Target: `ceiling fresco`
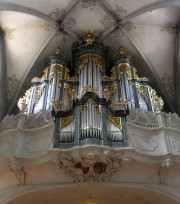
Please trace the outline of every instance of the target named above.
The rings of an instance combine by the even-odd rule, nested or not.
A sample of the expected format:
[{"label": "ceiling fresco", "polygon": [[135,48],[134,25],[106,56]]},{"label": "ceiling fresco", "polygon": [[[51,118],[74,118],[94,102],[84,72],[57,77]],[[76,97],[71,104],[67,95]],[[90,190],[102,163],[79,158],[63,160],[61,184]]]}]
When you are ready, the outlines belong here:
[{"label": "ceiling fresco", "polygon": [[[23,93],[25,88],[30,85],[31,78],[39,74],[44,68],[44,59],[50,55],[54,54],[54,51],[58,45],[70,59],[71,55],[71,44],[83,36],[84,32],[89,29],[93,31],[105,45],[110,46],[110,56],[121,46],[125,47],[130,55],[135,59],[135,66],[137,67],[139,74],[149,78],[151,84],[164,99],[168,107],[172,110],[175,102],[174,71],[174,56],[176,32],[180,17],[180,2],[173,0],[171,2],[167,0],[162,1],[152,0],[135,0],[131,1],[123,0],[68,0],[64,1],[54,0],[50,2],[47,0],[38,0],[34,1],[30,0],[5,0],[0,2],[0,25],[4,35],[7,91],[6,95],[7,101],[7,110],[10,114],[16,105],[18,99]],[[130,18],[132,13],[136,14]],[[142,8],[142,12],[138,12]]]}]

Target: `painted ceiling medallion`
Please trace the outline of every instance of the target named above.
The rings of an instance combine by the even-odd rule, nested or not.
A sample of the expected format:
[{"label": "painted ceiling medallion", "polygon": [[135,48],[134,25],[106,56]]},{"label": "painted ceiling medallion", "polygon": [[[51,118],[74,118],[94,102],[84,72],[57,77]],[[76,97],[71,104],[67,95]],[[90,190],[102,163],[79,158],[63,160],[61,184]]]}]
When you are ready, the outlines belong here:
[{"label": "painted ceiling medallion", "polygon": [[85,8],[90,8],[95,6],[96,4],[96,0],[82,0],[82,7]]},{"label": "painted ceiling medallion", "polygon": [[170,33],[168,34],[175,35],[177,28],[177,24],[170,22],[168,23],[164,26],[162,26],[164,27],[160,30],[163,31]]},{"label": "painted ceiling medallion", "polygon": [[[127,12],[126,10],[121,7],[117,5],[116,4],[116,8],[113,10],[112,14],[117,21],[119,21],[124,17]],[[102,20],[101,21],[101,22],[104,26],[105,30],[106,29],[115,24],[115,23],[111,17],[107,15],[104,15],[104,19]],[[131,31],[131,30],[136,28],[132,22],[130,21],[126,22],[128,23],[123,24],[123,26],[122,27],[129,31]],[[123,32],[119,29],[118,29],[111,33],[113,34],[110,34],[114,37],[122,37],[124,36]]]},{"label": "painted ceiling medallion", "polygon": [[[50,11],[52,12],[48,15],[57,21],[58,22],[60,22],[66,14],[66,10],[57,8],[56,9],[55,11]],[[57,30],[57,31],[56,36],[65,37],[65,33],[63,33],[59,30],[58,30],[59,29],[52,24],[47,22],[41,26],[47,31],[50,32],[55,30],[56,28]],[[72,28],[76,23],[75,19],[73,17],[69,17],[66,21],[63,22],[63,26],[68,28]]]},{"label": "painted ceiling medallion", "polygon": [[111,175],[112,175],[117,172],[122,168],[123,168],[125,164],[129,163],[132,159],[130,157],[126,157],[121,153],[115,153],[111,150],[107,150],[101,151],[97,148],[96,150],[88,151],[90,150],[85,150],[81,152],[77,152],[73,150],[71,150],[65,153],[60,153],[57,161],[53,161],[64,171],[64,173],[69,175],[73,178],[74,182],[79,184],[86,183],[90,183],[99,182],[101,183],[109,181]]}]

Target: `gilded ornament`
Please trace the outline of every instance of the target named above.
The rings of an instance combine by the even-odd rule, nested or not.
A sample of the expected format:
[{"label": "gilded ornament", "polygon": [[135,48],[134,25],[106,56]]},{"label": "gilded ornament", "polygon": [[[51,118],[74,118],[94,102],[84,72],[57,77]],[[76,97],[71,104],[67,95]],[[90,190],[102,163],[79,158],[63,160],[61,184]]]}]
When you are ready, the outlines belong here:
[{"label": "gilded ornament", "polygon": [[108,114],[106,116],[109,121],[114,124],[117,128],[122,129],[121,118],[119,117],[114,117]]},{"label": "gilded ornament", "polygon": [[119,107],[119,110],[123,110],[124,112],[125,113],[126,113],[128,102],[126,99],[120,98],[118,102],[115,103],[115,105]]},{"label": "gilded ornament", "polygon": [[58,46],[55,51],[55,54],[60,56],[63,55],[62,51]]},{"label": "gilded ornament", "polygon": [[57,100],[53,101],[53,108],[56,113],[61,110],[60,109],[60,108],[63,103],[64,102],[60,99],[55,99]]},{"label": "gilded ornament", "polygon": [[116,92],[117,88],[115,85],[111,85],[113,86],[108,86],[108,87],[104,89],[103,94],[103,95],[106,100],[107,101],[111,99],[115,92]]},{"label": "gilded ornament", "polygon": [[95,37],[92,31],[91,30],[87,30],[89,31],[86,31],[86,33],[84,37],[84,41],[86,42],[86,46],[91,45],[94,43],[95,39]]},{"label": "gilded ornament", "polygon": [[154,89],[149,86],[149,91],[150,95],[153,108],[154,111],[157,112],[162,110],[164,105],[164,102],[161,97],[159,97]]},{"label": "gilded ornament", "polygon": [[138,91],[146,103],[148,103],[147,98],[146,90],[145,86],[140,84],[136,84],[136,87]]},{"label": "gilded ornament", "polygon": [[34,104],[36,104],[38,102],[42,94],[44,86],[44,84],[37,86],[35,88]]},{"label": "gilded ornament", "polygon": [[96,108],[99,113],[100,111],[100,107],[97,103],[96,105],[96,102],[91,98],[90,97],[84,105],[81,105],[81,113],[86,107],[87,109],[87,104],[90,103],[92,103]]},{"label": "gilded ornament", "polygon": [[78,73],[82,72],[81,71],[89,61],[91,59],[96,65],[100,70],[101,72],[102,70],[102,57],[100,55],[93,53],[89,53],[85,54],[79,57],[78,69]]},{"label": "gilded ornament", "polygon": [[53,78],[55,72],[56,73],[58,74],[58,78],[59,80],[62,79],[63,67],[61,64],[52,64],[50,68],[50,78]]},{"label": "gilded ornament", "polygon": [[118,66],[118,71],[119,79],[123,73],[126,73],[127,75],[127,79],[130,80],[132,79],[131,70],[130,65],[127,63],[120,63]]},{"label": "gilded ornament", "polygon": [[102,77],[102,81],[111,81],[115,79],[115,69],[113,67],[111,70],[111,73],[110,77],[106,76],[104,76]]},{"label": "gilded ornament", "polygon": [[127,50],[123,47],[119,47],[113,56],[122,55],[126,55],[127,54]]},{"label": "gilded ornament", "polygon": [[69,72],[70,72],[68,68],[65,68],[65,78],[64,76],[65,80],[70,81],[78,81],[78,77],[74,76],[72,78],[69,74]]},{"label": "gilded ornament", "polygon": [[66,118],[61,118],[60,121],[60,130],[61,130],[71,123],[74,119],[75,115],[76,114],[72,114],[72,115]]},{"label": "gilded ornament", "polygon": [[135,79],[139,81],[150,81],[145,77],[139,77],[137,73],[137,69],[135,68],[133,68],[133,72],[134,78]]},{"label": "gilded ornament", "polygon": [[67,93],[70,100],[70,101],[77,100],[78,99],[78,95],[74,87],[68,86],[69,85],[64,85],[64,87]]},{"label": "gilded ornament", "polygon": [[18,107],[22,113],[23,112],[25,114],[27,114],[28,110],[29,103],[31,95],[32,89],[32,87],[26,91],[24,96],[18,100],[18,104],[17,102]]},{"label": "gilded ornament", "polygon": [[99,92],[98,92],[97,88],[92,86],[93,85],[86,85],[88,86],[84,87],[82,93],[83,95],[88,92],[92,92],[98,95]]}]

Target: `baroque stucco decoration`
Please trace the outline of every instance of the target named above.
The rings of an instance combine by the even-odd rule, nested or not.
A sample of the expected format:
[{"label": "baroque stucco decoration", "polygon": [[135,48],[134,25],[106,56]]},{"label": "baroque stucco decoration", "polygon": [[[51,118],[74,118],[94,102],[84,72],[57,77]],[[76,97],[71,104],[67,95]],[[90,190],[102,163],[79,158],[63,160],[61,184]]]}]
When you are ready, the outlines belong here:
[{"label": "baroque stucco decoration", "polygon": [[91,151],[87,152],[85,151],[78,154],[76,152],[60,153],[57,160],[52,161],[62,169],[64,173],[72,177],[74,182],[79,184],[86,183],[92,183],[97,182],[102,183],[106,182],[110,180],[110,176],[117,172],[122,168],[128,163],[132,161],[132,157],[124,156],[123,153],[115,153],[111,150],[112,151],[109,150],[105,151]]},{"label": "baroque stucco decoration", "polygon": [[[121,7],[117,5],[116,4],[116,8],[113,10],[112,14],[117,21],[119,21],[127,14],[127,10],[126,10]],[[104,26],[105,29],[109,28],[111,26],[115,23],[111,17],[107,15],[104,15],[103,21],[102,19],[101,22]],[[132,22],[130,21],[129,21],[123,25],[123,28],[127,29],[128,31],[132,31],[131,30],[136,28]],[[112,36],[115,37],[122,37],[124,36],[123,32],[119,29],[112,32]]]},{"label": "baroque stucco decoration", "polygon": [[[57,10],[51,11],[52,12],[48,15],[54,19],[58,22],[60,22],[62,18],[66,15],[66,10],[57,8],[55,9]],[[50,32],[56,29],[57,29],[57,31],[56,36],[64,37],[67,35],[59,30],[58,29],[59,28],[50,23],[46,22],[46,23],[41,26],[47,31]],[[64,23],[63,21],[63,26],[68,27],[66,28],[71,28],[76,24],[76,20],[72,17],[69,17]]]}]

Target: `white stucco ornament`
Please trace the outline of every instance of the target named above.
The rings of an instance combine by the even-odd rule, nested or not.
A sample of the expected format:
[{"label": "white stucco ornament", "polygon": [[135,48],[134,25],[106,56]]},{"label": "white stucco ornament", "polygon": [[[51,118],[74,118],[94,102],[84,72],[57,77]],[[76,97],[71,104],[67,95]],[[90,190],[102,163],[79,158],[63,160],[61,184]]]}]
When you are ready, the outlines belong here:
[{"label": "white stucco ornament", "polygon": [[69,175],[73,177],[74,182],[79,184],[86,183],[90,183],[99,182],[101,183],[109,181],[110,176],[118,171],[126,164],[133,160],[129,157],[127,157],[122,154],[116,154],[110,151],[96,152],[83,152],[77,154],[72,152],[65,153],[60,153],[58,157],[59,163],[60,168],[64,171],[64,173]]}]

